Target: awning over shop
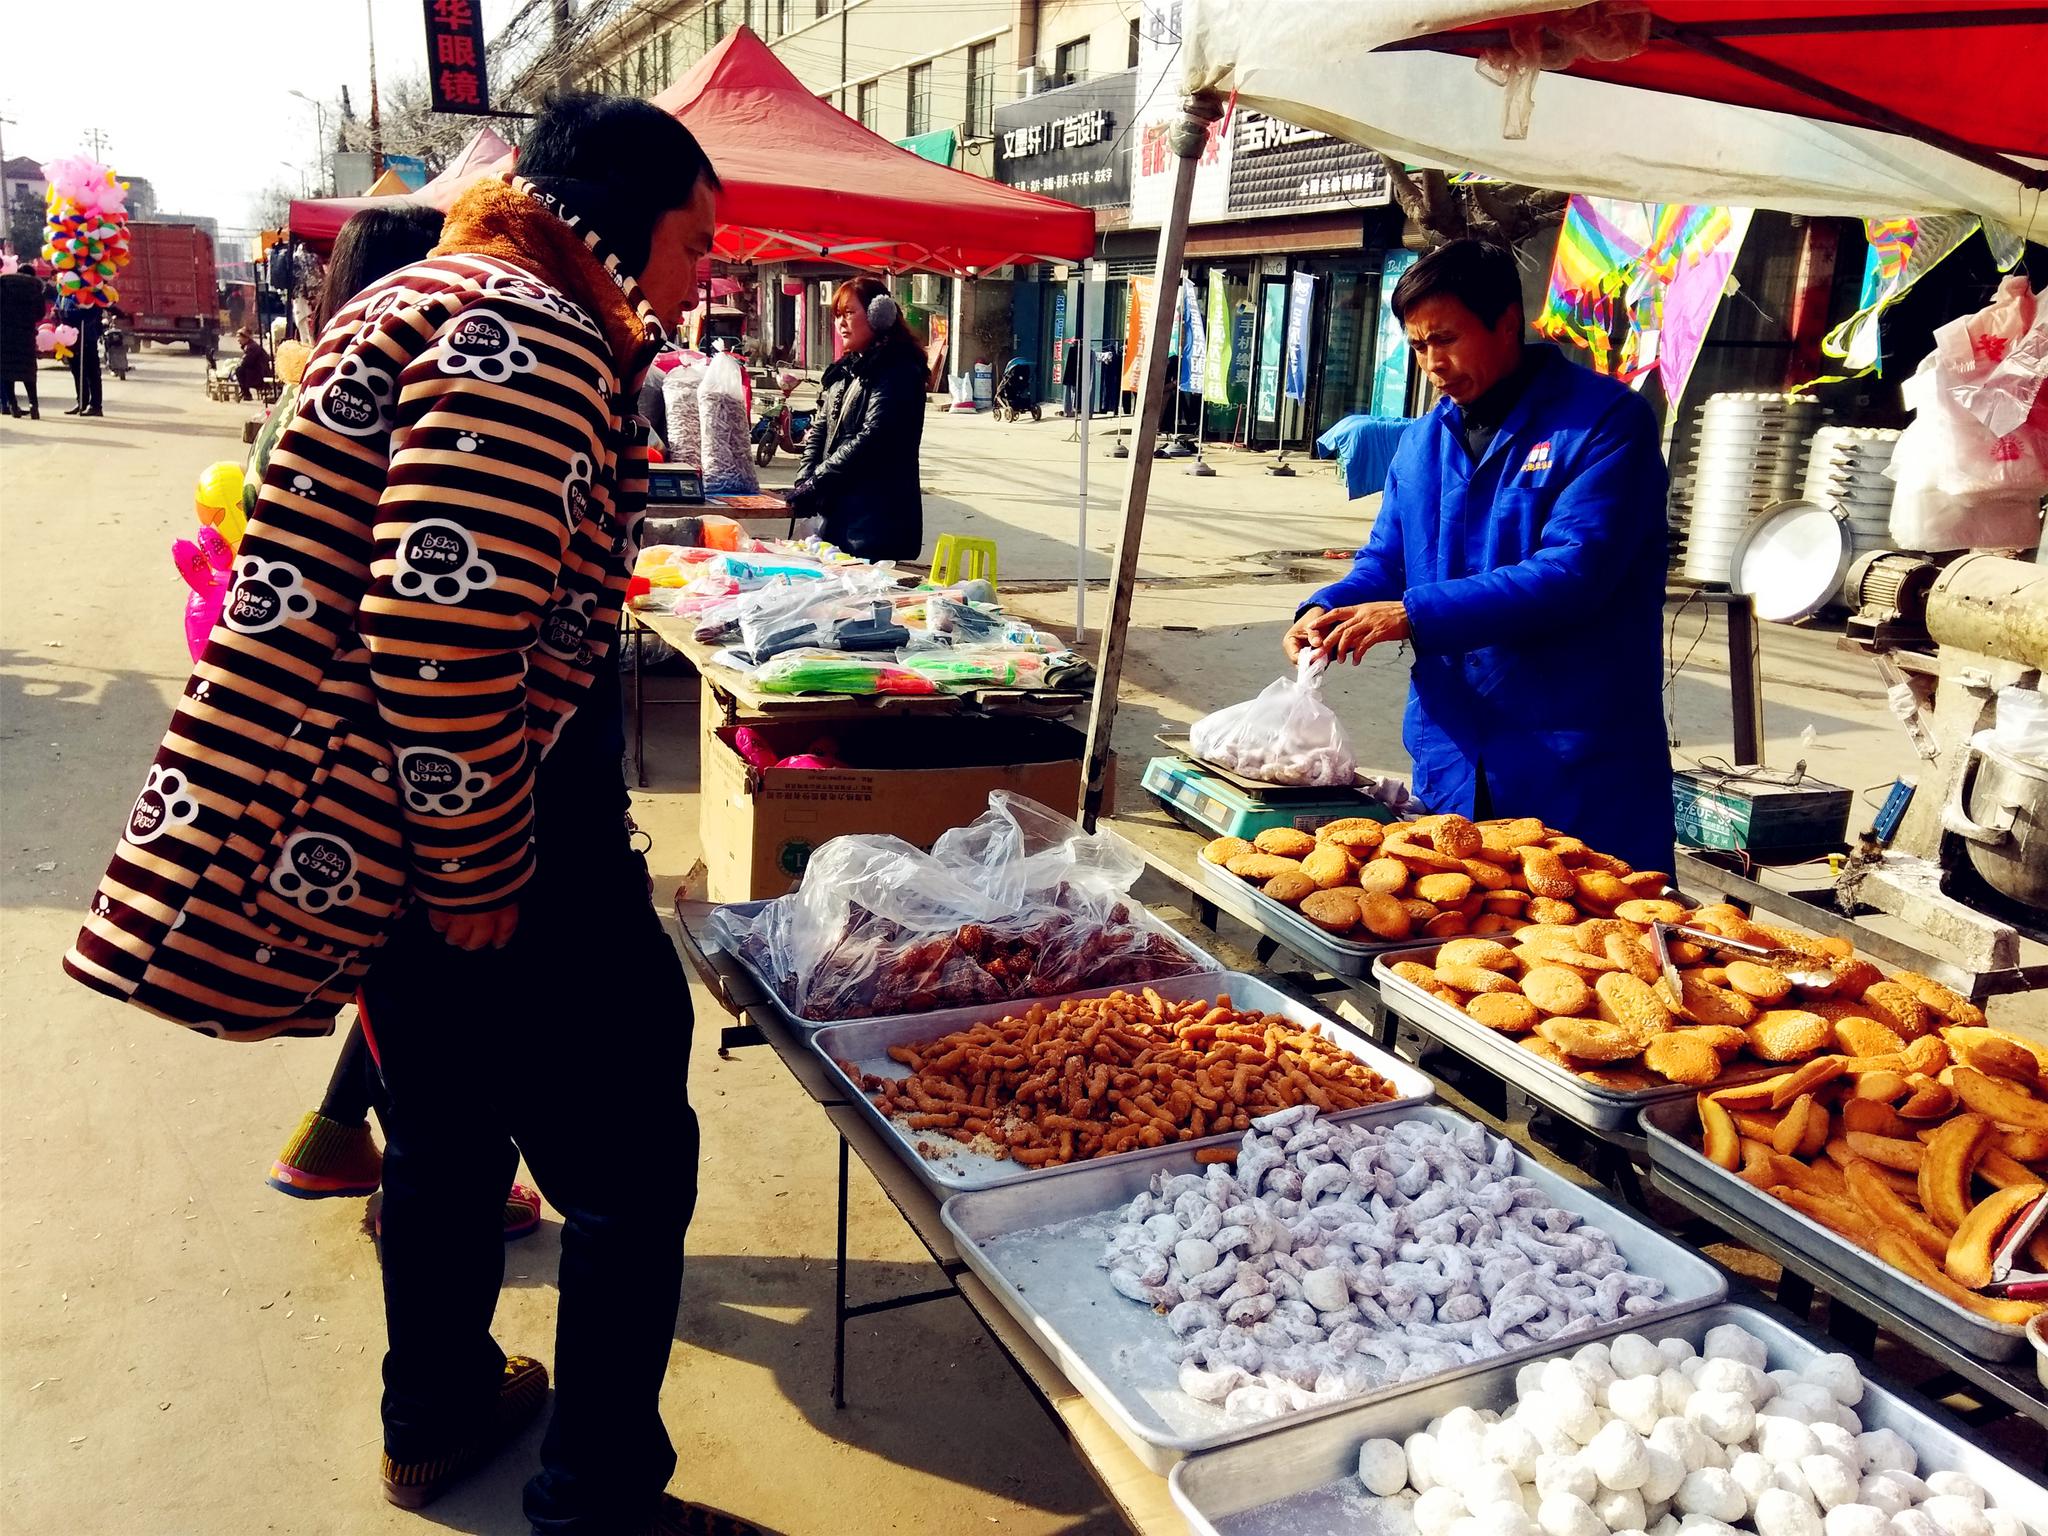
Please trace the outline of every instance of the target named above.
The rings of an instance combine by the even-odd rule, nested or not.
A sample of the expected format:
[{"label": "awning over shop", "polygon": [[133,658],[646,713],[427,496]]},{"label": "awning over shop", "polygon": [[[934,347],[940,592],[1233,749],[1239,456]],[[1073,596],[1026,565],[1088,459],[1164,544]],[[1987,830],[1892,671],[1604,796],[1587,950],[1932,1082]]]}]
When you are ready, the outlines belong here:
[{"label": "awning over shop", "polygon": [[[1482,172],[1526,185],[1653,202],[1694,202],[1843,216],[1970,212],[2048,240],[2048,123],[2039,84],[2048,72],[2048,14],[2022,0],[1649,0],[1641,7],[1549,7],[1518,0],[1383,0],[1335,8],[1319,0],[1189,0],[1183,47],[1184,87],[1433,166]],[[1510,94],[1528,88],[1526,136],[1509,138]],[[1559,66],[1531,74],[1514,62],[1529,57]],[[1482,63],[1511,77],[1506,88],[1479,72]]]},{"label": "awning over shop", "polygon": [[743,263],[815,259],[889,271],[928,269],[961,276],[1025,259],[1082,259],[1094,246],[1094,219],[1091,211],[943,166],[885,140],[810,92],[751,30],[741,28],[704,57],[687,75],[653,99],[682,120],[702,143],[723,183],[717,257]]},{"label": "awning over shop", "polygon": [[898,146],[936,164],[952,166],[957,136],[952,128],[944,128],[894,141]]},{"label": "awning over shop", "polygon": [[[462,151],[438,174],[415,192],[400,186],[399,199],[446,210],[465,187],[512,155],[512,146],[488,127],[479,129]],[[358,198],[294,200],[290,205],[289,226],[293,238],[320,251],[329,248],[348,217],[365,208],[390,205],[394,198],[373,191]]]}]

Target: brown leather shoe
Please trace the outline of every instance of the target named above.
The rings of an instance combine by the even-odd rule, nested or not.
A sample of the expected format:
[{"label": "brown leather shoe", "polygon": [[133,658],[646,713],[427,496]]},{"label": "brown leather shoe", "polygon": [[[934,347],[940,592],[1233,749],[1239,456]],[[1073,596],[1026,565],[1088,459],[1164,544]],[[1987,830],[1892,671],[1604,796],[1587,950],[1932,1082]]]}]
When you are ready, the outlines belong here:
[{"label": "brown leather shoe", "polygon": [[549,1380],[546,1367],[531,1357],[508,1355],[496,1402],[489,1423],[468,1441],[439,1456],[420,1461],[396,1462],[388,1455],[381,1457],[381,1477],[384,1495],[390,1503],[409,1510],[422,1508],[490,1459],[532,1421],[546,1401]]}]

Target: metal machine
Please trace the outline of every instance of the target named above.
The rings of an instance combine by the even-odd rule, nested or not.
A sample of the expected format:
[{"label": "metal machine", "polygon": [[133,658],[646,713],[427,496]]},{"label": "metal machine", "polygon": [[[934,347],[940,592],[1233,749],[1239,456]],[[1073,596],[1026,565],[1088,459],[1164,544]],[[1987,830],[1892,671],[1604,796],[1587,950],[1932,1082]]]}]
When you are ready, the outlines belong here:
[{"label": "metal machine", "polygon": [[1923,556],[1884,554],[1859,559],[1848,583],[1861,608],[1850,627],[1850,642],[1874,654],[1892,685],[1893,705],[1928,764],[1888,844],[1877,832],[1866,836],[1837,881],[1837,906],[1846,913],[1872,909],[1891,914],[1956,953],[1960,969],[1980,976],[2018,968],[2021,935],[2048,939],[2048,764],[2003,749],[1992,734],[2000,688],[2041,688],[2048,665],[2048,565],[1986,553],[1968,553],[1943,566]]}]

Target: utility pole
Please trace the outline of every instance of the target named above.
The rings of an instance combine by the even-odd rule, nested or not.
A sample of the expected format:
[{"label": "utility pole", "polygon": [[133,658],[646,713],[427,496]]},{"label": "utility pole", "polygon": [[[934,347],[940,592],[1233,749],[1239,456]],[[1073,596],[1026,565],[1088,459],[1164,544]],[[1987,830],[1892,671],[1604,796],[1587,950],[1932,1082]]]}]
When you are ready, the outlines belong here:
[{"label": "utility pole", "polygon": [[110,141],[108,135],[97,127],[86,131],[83,137],[92,150],[95,159],[104,163],[106,149]]},{"label": "utility pole", "polygon": [[383,159],[374,37],[374,13],[373,0],[365,0],[366,23],[368,28],[370,101],[369,114],[372,162],[371,172],[373,180],[382,174],[384,163]]}]

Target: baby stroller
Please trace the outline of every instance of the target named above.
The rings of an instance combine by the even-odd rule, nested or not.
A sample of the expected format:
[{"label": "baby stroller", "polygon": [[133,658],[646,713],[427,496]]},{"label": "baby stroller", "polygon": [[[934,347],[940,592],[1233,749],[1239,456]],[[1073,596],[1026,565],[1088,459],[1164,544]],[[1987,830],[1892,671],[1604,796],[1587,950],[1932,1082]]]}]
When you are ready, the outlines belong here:
[{"label": "baby stroller", "polygon": [[1042,411],[1033,386],[1033,370],[1030,362],[1020,357],[1009,360],[994,391],[994,402],[998,419],[1008,422],[1016,421],[1027,412],[1034,421],[1042,420]]}]

